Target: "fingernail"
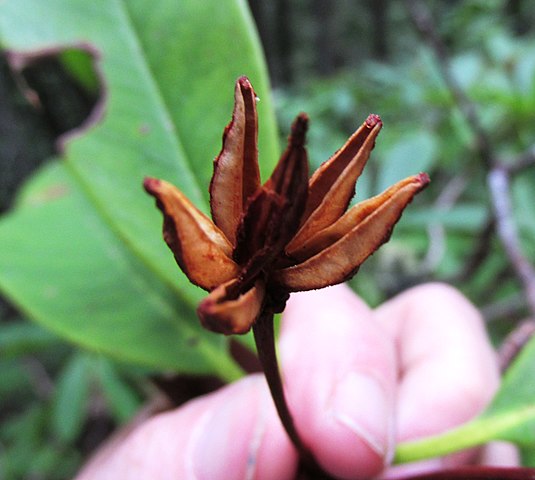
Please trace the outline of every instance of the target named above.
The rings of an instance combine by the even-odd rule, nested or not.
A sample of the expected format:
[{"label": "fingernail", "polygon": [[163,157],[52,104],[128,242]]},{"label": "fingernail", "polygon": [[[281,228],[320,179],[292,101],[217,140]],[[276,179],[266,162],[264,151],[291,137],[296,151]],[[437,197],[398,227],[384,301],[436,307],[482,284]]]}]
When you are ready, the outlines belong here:
[{"label": "fingernail", "polygon": [[332,413],[335,419],[364,441],[367,445],[381,457],[385,459],[385,463],[389,461],[392,454],[394,437],[393,424],[393,399],[388,396],[386,390],[373,375],[357,372],[351,372],[336,387],[331,402]]}]

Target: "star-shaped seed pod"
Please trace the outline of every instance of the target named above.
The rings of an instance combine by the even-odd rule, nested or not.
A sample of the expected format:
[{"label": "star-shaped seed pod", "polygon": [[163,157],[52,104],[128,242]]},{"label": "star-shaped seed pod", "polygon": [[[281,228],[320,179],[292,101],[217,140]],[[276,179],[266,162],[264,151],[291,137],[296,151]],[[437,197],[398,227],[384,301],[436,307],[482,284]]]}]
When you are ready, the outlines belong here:
[{"label": "star-shaped seed pod", "polygon": [[319,167],[309,180],[307,154],[304,146],[308,120],[306,115],[300,114],[293,123],[287,147],[269,179],[262,185],[260,180],[257,145],[258,127],[255,93],[247,77],[240,77],[236,84],[233,117],[223,134],[223,148],[214,161],[214,171],[210,186],[211,220],[194,206],[176,187],[162,180],[146,177],[144,184],[145,190],[155,198],[164,218],[163,235],[178,264],[192,283],[210,292],[198,307],[198,314],[204,327],[223,334],[242,334],[248,332],[262,311],[281,312],[291,292],[317,289],[343,282],[352,277],[364,261],[388,239],[394,226],[413,197],[429,183],[429,177],[423,173],[403,179],[379,195],[359,203],[347,210],[355,191],[356,182],[368,159],[382,125],[379,115],[371,115],[333,156]]}]

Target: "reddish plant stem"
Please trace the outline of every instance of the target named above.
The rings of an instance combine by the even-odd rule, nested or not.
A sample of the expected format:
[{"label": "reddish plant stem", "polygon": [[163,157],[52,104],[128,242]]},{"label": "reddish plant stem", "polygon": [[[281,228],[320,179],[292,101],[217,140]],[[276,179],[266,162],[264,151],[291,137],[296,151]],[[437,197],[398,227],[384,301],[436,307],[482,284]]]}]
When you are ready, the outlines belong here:
[{"label": "reddish plant stem", "polygon": [[259,317],[253,326],[253,332],[259,359],[275,405],[279,417],[290,439],[298,452],[301,461],[300,470],[300,478],[321,479],[328,479],[332,478],[321,469],[309,449],[302,440],[297,432],[293,418],[287,404],[277,359],[275,346],[274,325],[274,318],[271,312],[264,310]]}]

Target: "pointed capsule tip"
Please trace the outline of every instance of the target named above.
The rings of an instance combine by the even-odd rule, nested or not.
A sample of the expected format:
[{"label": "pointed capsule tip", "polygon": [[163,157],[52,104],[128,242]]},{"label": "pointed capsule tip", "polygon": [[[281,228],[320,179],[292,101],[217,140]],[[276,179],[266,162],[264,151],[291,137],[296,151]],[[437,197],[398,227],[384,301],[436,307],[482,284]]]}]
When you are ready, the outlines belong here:
[{"label": "pointed capsule tip", "polygon": [[430,178],[428,174],[424,172],[420,172],[417,177],[422,186],[425,186],[430,183]]},{"label": "pointed capsule tip", "polygon": [[162,182],[158,179],[150,177],[145,177],[143,182],[143,186],[146,191],[150,194],[152,194],[160,187],[161,183]]},{"label": "pointed capsule tip", "polygon": [[243,91],[244,90],[251,90],[252,88],[252,86],[247,76],[240,76],[237,81],[237,83]]},{"label": "pointed capsule tip", "polygon": [[370,114],[367,118],[365,123],[368,128],[373,128],[377,125],[382,125],[382,121],[379,115],[375,114]]},{"label": "pointed capsule tip", "polygon": [[303,145],[305,141],[305,136],[307,131],[308,125],[308,116],[304,113],[302,113],[297,116],[292,125],[291,130],[290,140],[293,145]]}]

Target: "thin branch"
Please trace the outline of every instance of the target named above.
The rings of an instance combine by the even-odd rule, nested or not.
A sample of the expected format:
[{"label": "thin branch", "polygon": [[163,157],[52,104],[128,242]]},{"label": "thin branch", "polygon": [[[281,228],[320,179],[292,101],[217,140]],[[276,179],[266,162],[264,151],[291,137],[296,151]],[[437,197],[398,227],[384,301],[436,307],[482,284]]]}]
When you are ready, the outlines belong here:
[{"label": "thin branch", "polygon": [[[441,261],[446,249],[446,239],[445,230],[441,222],[437,221],[431,221],[428,226],[427,230],[429,241],[429,246],[425,257],[422,263],[424,271],[429,272],[435,269]],[[467,175],[461,174],[450,179],[438,196],[433,206],[433,211],[438,213],[447,212],[453,208],[466,188],[467,184]]]},{"label": "thin branch", "polygon": [[508,297],[503,299],[495,300],[487,304],[480,307],[481,312],[487,323],[491,323],[503,319],[511,319],[511,320],[519,318],[526,307],[526,302],[523,293],[519,292],[516,292]]},{"label": "thin branch", "polygon": [[320,480],[329,480],[333,478],[321,469],[308,447],[302,440],[296,429],[292,414],[289,410],[285,395],[277,359],[275,345],[273,314],[265,310],[259,316],[253,327],[253,332],[259,359],[278,414],[281,421],[290,439],[298,452],[300,459],[300,472],[301,478],[311,478]]},{"label": "thin branch", "polygon": [[263,311],[253,326],[254,337],[260,362],[263,368],[265,376],[277,410],[290,439],[301,455],[305,457],[310,457],[310,453],[308,449],[302,441],[295,427],[294,421],[286,401],[283,385],[279,370],[275,347],[273,314]]},{"label": "thin branch", "polygon": [[494,217],[490,217],[487,221],[485,225],[478,236],[476,245],[466,258],[461,271],[457,274],[449,281],[456,282],[463,282],[470,278],[473,273],[476,272],[486,259],[489,254],[490,253],[496,225]]},{"label": "thin branch", "polygon": [[524,152],[515,158],[507,162],[503,162],[501,166],[508,172],[512,174],[515,174],[526,169],[530,167],[535,166],[535,145],[533,145]]},{"label": "thin branch", "polygon": [[28,373],[33,387],[37,395],[42,399],[46,400],[50,398],[54,391],[54,383],[41,361],[32,356],[28,356],[23,359],[22,365]]},{"label": "thin branch", "polygon": [[488,173],[488,183],[496,221],[497,232],[508,258],[523,286],[524,293],[531,312],[535,317],[535,270],[531,264],[522,252],[516,226],[513,220],[513,211],[511,202],[510,183],[510,178],[508,172],[499,167],[495,167]]},{"label": "thin branch", "polygon": [[532,318],[523,322],[507,335],[498,352],[498,358],[501,372],[504,373],[514,361],[523,348],[535,333],[535,322]]}]

